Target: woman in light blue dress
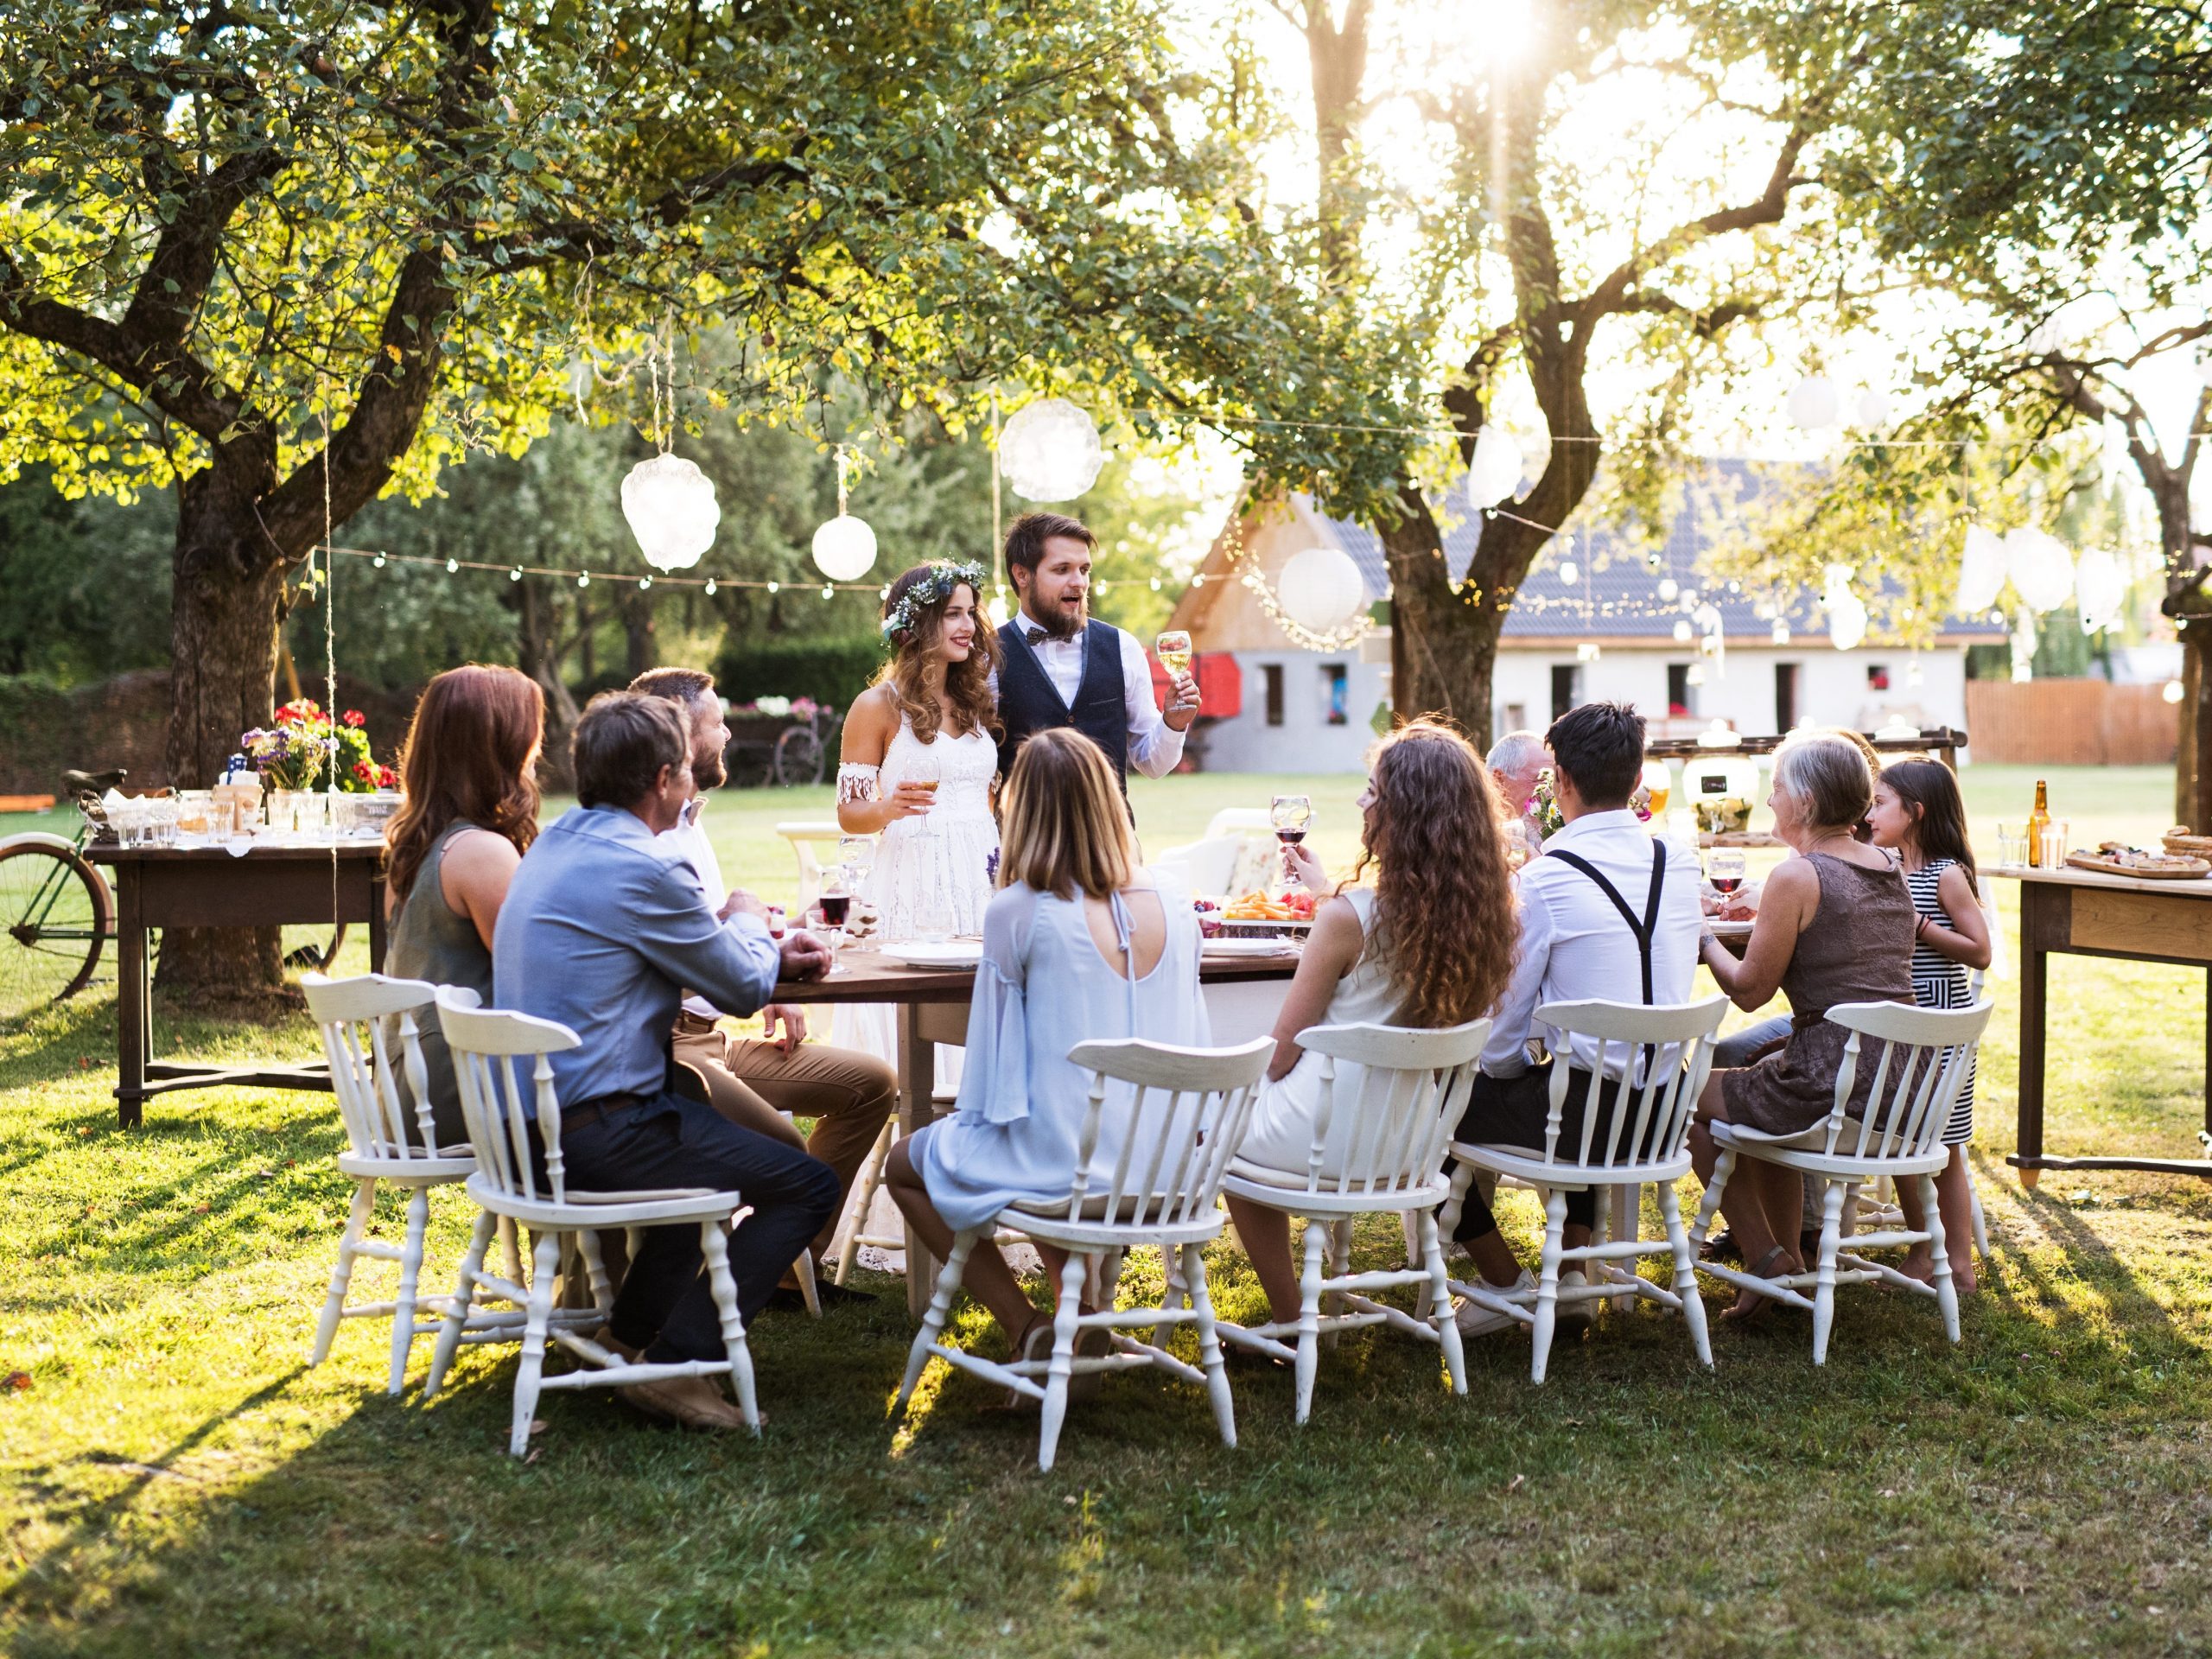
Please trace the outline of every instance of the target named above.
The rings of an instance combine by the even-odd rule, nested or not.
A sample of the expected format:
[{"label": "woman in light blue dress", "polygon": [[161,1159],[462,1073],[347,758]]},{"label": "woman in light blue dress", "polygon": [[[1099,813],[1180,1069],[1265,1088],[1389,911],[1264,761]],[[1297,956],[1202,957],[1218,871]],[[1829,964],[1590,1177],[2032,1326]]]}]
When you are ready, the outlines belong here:
[{"label": "woman in light blue dress", "polygon": [[[1002,798],[1002,886],[988,909],[956,1110],[894,1146],[887,1173],[892,1195],[925,1244],[940,1259],[950,1255],[956,1231],[982,1230],[1007,1205],[1066,1198],[1073,1183],[1090,1081],[1066,1056],[1080,1042],[1136,1037],[1176,1046],[1207,1046],[1211,1037],[1198,976],[1201,938],[1188,894],[1171,880],[1137,867],[1126,810],[1104,754],[1082,734],[1063,728],[1034,734],[1023,747]],[[1052,1319],[1032,1303],[998,1250],[985,1238],[969,1255],[963,1286],[998,1319],[1020,1353],[1032,1330],[1048,1332]],[[1128,1131],[1134,1085],[1112,1084],[1089,1170],[1097,1185],[1108,1184]],[[1039,1245],[1052,1284],[1063,1264],[1058,1252]]]}]

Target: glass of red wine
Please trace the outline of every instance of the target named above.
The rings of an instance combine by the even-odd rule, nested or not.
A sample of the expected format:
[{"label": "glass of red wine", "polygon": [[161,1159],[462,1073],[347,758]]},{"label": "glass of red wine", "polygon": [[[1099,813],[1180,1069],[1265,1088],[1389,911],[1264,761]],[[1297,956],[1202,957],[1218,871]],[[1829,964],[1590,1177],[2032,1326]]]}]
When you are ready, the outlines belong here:
[{"label": "glass of red wine", "polygon": [[1742,852],[1731,849],[1714,849],[1707,854],[1706,861],[1706,878],[1726,905],[1742,887],[1745,874],[1745,858]]},{"label": "glass of red wine", "polygon": [[828,874],[817,901],[824,926],[830,933],[829,945],[833,958],[830,974],[842,974],[851,970],[835,960],[844,944],[844,931],[849,918],[853,899],[849,883],[840,868]]},{"label": "glass of red wine", "polygon": [[1310,798],[1304,795],[1277,795],[1271,798],[1270,822],[1278,840],[1285,850],[1284,867],[1287,880],[1293,868],[1287,850],[1302,842],[1313,824],[1313,810]]}]

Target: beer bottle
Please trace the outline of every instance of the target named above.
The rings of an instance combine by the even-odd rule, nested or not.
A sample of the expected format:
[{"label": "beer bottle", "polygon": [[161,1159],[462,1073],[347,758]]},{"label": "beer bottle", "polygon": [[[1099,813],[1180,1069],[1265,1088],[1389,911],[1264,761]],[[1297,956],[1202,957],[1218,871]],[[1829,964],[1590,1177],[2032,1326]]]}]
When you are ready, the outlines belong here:
[{"label": "beer bottle", "polygon": [[2032,867],[2039,867],[2044,861],[2045,836],[2051,821],[2047,798],[2047,785],[2045,780],[2038,779],[2036,784],[2034,806],[2027,825],[2027,863]]}]

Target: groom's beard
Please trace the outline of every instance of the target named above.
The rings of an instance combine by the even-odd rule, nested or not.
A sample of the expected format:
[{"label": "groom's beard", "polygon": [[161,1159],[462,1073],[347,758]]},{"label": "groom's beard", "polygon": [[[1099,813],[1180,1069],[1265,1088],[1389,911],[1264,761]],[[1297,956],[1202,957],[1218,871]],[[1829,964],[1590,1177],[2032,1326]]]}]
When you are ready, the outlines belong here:
[{"label": "groom's beard", "polygon": [[1087,595],[1064,600],[1049,608],[1032,609],[1036,624],[1045,630],[1048,637],[1056,641],[1070,641],[1082,632],[1087,625]]},{"label": "groom's beard", "polygon": [[694,753],[692,763],[695,786],[702,792],[719,787],[726,782],[728,775],[722,751],[717,748],[706,757]]}]

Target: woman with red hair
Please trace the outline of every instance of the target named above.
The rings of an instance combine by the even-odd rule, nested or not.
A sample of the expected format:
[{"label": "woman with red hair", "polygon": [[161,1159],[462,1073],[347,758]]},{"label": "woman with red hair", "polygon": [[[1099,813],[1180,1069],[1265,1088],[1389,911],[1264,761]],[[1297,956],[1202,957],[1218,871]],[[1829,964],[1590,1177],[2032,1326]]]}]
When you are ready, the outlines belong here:
[{"label": "woman with red hair", "polygon": [[[471,664],[435,676],[417,703],[400,762],[404,802],[387,834],[387,906],[391,918],[385,970],[391,976],[471,988],[490,1006],[493,988],[492,944],[496,919],[515,869],[537,834],[539,793],[535,773],[543,729],[543,694],[531,679],[512,667]],[[442,1146],[466,1146],[467,1136],[451,1059],[434,1007],[415,1014],[429,1071],[429,1090],[437,1141]]]}]

